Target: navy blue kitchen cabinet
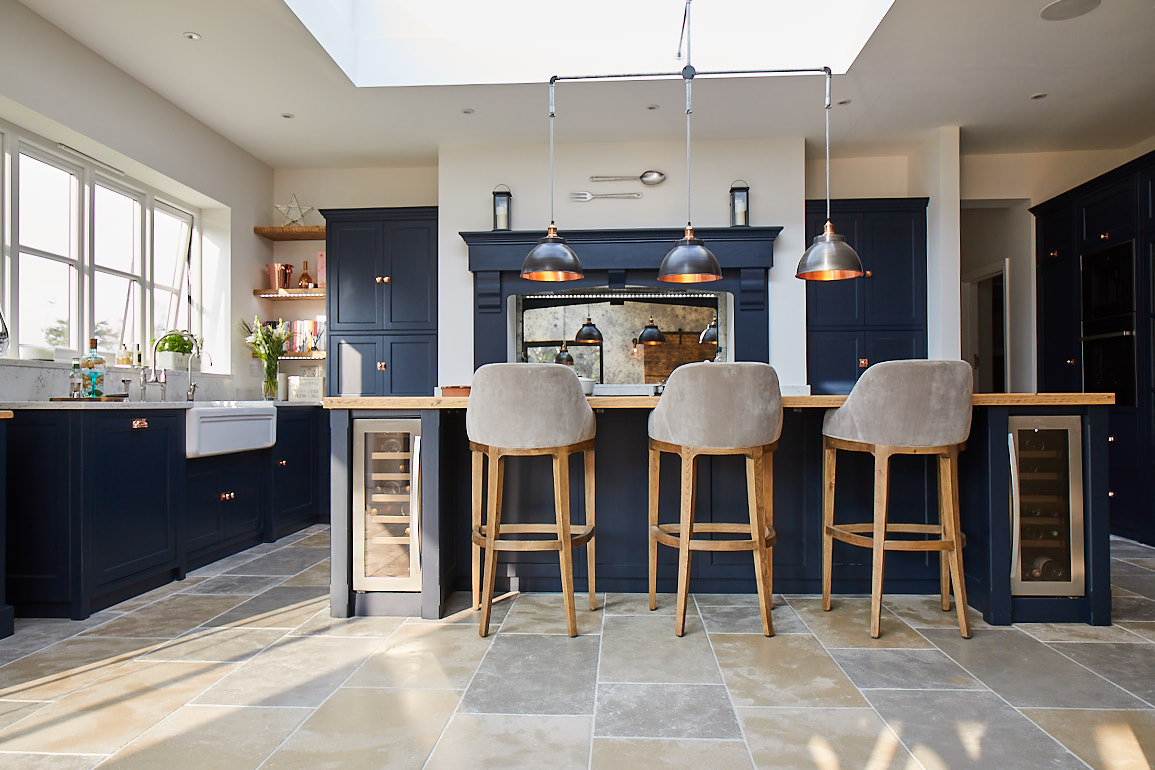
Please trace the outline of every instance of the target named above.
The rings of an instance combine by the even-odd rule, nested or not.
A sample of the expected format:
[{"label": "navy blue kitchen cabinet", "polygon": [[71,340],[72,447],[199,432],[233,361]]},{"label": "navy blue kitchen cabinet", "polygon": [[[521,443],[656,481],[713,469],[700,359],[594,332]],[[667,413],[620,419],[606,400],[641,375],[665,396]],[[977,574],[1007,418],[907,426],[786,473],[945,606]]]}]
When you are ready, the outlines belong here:
[{"label": "navy blue kitchen cabinet", "polygon": [[321,212],[326,218],[327,262],[327,315],[329,331],[328,376],[329,395],[432,395],[435,382],[437,314],[437,208],[431,207],[328,209]]},{"label": "navy blue kitchen cabinet", "polygon": [[1149,481],[1155,471],[1155,383],[1152,378],[1155,313],[1152,283],[1155,273],[1155,153],[1149,153],[1032,208],[1036,229],[1037,317],[1037,389],[1042,392],[1112,391],[1117,396],[1108,418],[1110,532],[1155,545],[1155,494]]},{"label": "navy blue kitchen cabinet", "polygon": [[190,458],[187,465],[186,540],[188,570],[194,569],[255,545],[262,540],[264,533],[267,476],[268,470],[268,449],[198,458]]},{"label": "navy blue kitchen cabinet", "polygon": [[8,482],[7,573],[9,598],[18,615],[81,619],[96,611],[183,575],[184,451],[184,411],[144,409],[137,411],[16,411],[9,427],[13,450],[8,453]]},{"label": "navy blue kitchen cabinet", "polygon": [[329,458],[328,424],[327,416],[322,409],[307,407],[279,407],[277,418],[277,442],[271,450],[271,479],[272,513],[266,539],[274,540],[318,522],[321,516],[321,500],[327,501]]},{"label": "navy blue kitchen cabinet", "polygon": [[0,640],[14,634],[14,608],[8,603],[6,585],[6,478],[6,450],[7,420],[0,418]]},{"label": "navy blue kitchen cabinet", "polygon": [[[875,362],[926,357],[926,198],[905,199],[855,199],[831,201],[831,220],[835,229],[858,252],[867,275],[857,279],[831,282],[807,281],[807,371],[812,394],[847,394],[863,370]],[[826,220],[825,200],[813,200],[806,203],[807,242],[822,231]]]}]

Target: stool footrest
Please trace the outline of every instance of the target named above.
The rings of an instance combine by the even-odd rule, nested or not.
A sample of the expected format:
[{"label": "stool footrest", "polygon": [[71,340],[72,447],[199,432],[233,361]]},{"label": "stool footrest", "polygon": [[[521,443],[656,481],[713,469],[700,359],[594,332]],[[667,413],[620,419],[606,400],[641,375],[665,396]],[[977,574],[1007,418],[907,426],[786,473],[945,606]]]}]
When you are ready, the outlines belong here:
[{"label": "stool footrest", "polygon": [[[688,546],[691,551],[752,551],[757,547],[757,541],[752,537],[749,524],[725,523],[695,523],[692,529],[693,533],[745,534],[746,539],[722,540],[708,540],[691,538]],[[660,524],[650,528],[657,542],[676,548],[680,545],[680,524]],[[768,546],[773,546],[776,541],[776,533],[772,527],[768,527],[763,535],[763,541]]]},{"label": "stool footrest", "polygon": [[[942,539],[942,527],[938,525],[923,524],[887,523],[885,533],[920,534],[938,535],[940,539],[932,540],[898,540],[884,539],[883,544],[884,550],[910,551],[946,551],[953,550],[955,545],[953,540]],[[873,523],[853,523],[826,526],[826,533],[835,539],[850,544],[869,548],[873,547]]]},{"label": "stool footrest", "polygon": [[[494,542],[493,547],[495,551],[558,551],[561,545],[557,538],[557,527],[553,524],[502,524],[499,529],[500,535]],[[572,525],[569,547],[578,547],[586,544],[595,535],[595,527],[590,525]],[[486,546],[485,525],[472,529],[472,542],[482,547]],[[535,539],[517,540],[507,539],[505,535],[552,535],[552,539]]]}]

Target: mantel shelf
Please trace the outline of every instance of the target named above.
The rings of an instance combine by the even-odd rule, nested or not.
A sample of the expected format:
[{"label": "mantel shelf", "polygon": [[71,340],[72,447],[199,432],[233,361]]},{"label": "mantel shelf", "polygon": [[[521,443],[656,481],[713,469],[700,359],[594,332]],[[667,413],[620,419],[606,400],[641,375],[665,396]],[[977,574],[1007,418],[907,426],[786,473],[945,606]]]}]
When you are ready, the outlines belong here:
[{"label": "mantel shelf", "polygon": [[276,301],[293,300],[324,300],[326,296],[325,287],[305,289],[283,289],[253,290],[253,295],[259,298]]},{"label": "mantel shelf", "polygon": [[326,236],[326,230],[324,225],[318,226],[255,226],[253,230],[255,234],[273,241],[318,240],[324,240]]}]

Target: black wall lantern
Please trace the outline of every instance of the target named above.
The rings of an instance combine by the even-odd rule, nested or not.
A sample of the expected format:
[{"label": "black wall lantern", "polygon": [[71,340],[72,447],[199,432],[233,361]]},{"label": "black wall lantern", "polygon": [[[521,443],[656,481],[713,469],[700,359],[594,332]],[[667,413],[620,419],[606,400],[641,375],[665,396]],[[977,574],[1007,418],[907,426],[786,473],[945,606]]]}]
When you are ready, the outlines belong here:
[{"label": "black wall lantern", "polygon": [[[512,195],[508,185],[500,184],[493,191],[493,231],[511,231],[511,211]],[[498,188],[505,188],[504,191]]]},{"label": "black wall lantern", "polygon": [[736,180],[731,186],[729,191],[730,201],[730,227],[745,227],[750,225],[749,202],[749,185],[743,180]]}]

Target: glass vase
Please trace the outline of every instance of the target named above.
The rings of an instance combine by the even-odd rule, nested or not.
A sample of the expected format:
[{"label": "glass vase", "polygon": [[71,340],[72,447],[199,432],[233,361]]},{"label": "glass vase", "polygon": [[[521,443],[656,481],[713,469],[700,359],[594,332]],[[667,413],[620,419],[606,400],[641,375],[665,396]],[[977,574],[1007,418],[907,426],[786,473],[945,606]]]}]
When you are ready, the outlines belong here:
[{"label": "glass vase", "polygon": [[278,357],[273,357],[263,360],[263,369],[262,390],[263,398],[270,401],[275,400],[277,392]]}]

